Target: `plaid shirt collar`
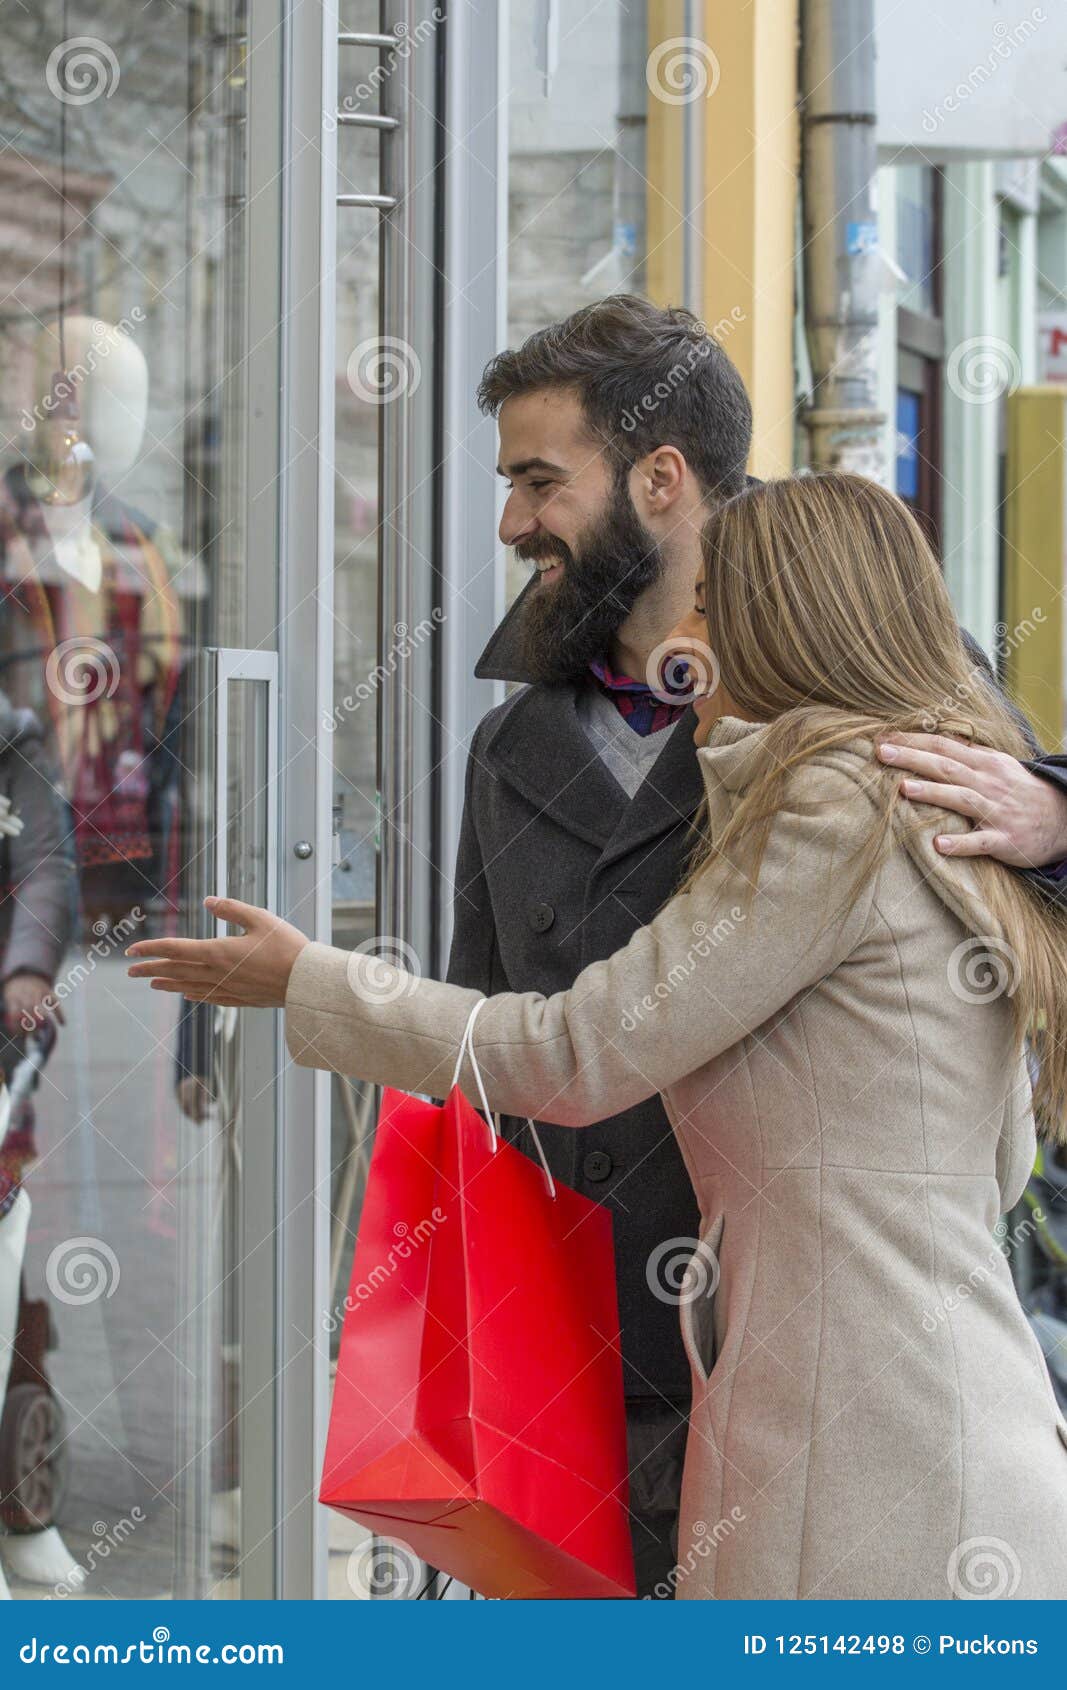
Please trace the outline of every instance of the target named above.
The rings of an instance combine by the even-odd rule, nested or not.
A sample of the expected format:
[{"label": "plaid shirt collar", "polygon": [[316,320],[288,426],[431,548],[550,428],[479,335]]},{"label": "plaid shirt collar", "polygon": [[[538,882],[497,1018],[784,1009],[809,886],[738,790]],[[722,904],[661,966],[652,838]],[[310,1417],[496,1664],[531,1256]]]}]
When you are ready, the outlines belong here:
[{"label": "plaid shirt collar", "polygon": [[611,700],[633,730],[644,737],[674,724],[689,707],[688,695],[676,704],[663,695],[680,689],[662,688],[655,693],[646,681],[640,681],[613,671],[605,656],[590,663],[590,671],[599,687]]}]

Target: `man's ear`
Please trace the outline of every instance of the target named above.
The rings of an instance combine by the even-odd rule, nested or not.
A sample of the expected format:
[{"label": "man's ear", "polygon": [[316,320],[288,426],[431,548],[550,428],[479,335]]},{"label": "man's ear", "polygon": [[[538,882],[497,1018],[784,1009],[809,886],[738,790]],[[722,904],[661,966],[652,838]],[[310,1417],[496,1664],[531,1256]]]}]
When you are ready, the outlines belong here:
[{"label": "man's ear", "polygon": [[663,515],[674,507],[691,483],[691,477],[685,457],[679,449],[671,445],[663,445],[654,449],[637,462],[631,472],[631,496],[639,513],[650,519]]}]

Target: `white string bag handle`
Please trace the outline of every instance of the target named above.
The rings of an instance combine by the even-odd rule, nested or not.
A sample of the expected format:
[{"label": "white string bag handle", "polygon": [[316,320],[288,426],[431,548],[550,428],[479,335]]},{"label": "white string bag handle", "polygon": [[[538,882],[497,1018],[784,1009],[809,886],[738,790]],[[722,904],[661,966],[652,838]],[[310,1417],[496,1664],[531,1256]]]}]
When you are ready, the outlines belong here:
[{"label": "white string bag handle", "polygon": [[[489,1107],[479,1066],[474,1052],[473,1031],[476,1019],[486,1000],[482,998],[475,1003],[469,1015],[461,1041],[452,1080],[452,1089],[458,1084],[465,1055],[469,1057],[480,1100],[487,1119],[491,1150],[495,1154],[501,1136],[499,1118]],[[531,1118],[526,1116],[526,1123],[530,1130],[545,1177],[550,1198],[556,1199],[556,1187],[537,1130]]]}]

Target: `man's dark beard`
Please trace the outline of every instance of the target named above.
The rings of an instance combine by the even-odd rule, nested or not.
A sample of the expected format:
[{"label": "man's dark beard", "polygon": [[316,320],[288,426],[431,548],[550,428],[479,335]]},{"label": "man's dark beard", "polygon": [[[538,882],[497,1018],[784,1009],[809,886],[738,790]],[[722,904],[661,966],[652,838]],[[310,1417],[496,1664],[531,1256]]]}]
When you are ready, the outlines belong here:
[{"label": "man's dark beard", "polygon": [[564,563],[564,574],[554,583],[533,588],[525,601],[521,627],[524,666],[534,681],[557,685],[584,678],[591,661],[608,654],[613,638],[643,592],[662,577],[665,562],[653,538],[641,525],[625,485],[616,489],[605,512],[582,539],[577,557],[558,537],[544,537],[517,545],[516,556],[526,559],[558,558]]}]

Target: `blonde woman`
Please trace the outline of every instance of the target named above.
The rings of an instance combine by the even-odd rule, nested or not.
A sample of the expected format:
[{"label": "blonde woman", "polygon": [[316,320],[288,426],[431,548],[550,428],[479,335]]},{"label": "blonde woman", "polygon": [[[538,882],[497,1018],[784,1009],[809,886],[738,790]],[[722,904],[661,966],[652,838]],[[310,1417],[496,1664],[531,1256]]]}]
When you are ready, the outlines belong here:
[{"label": "blonde woman", "polygon": [[[997,1222],[1019,1200],[1035,1157],[1035,1119],[1060,1134],[1067,1104],[1067,947],[1057,917],[1001,864],[937,853],[932,836],[967,826],[960,817],[911,806],[872,749],[883,734],[931,727],[1021,757],[1025,748],[1014,720],[966,654],[935,559],[906,507],[876,484],[834,473],[756,486],[710,516],[693,611],[677,629],[678,643],[711,641],[722,679],[696,709],[707,808],[685,887],[622,951],[585,969],[569,992],[492,996],[477,1020],[477,1054],[492,1108],[579,1128],[660,1091],[694,1183],[703,1221],[698,1256],[718,1263],[715,1301],[683,1297],[681,1314],[694,1388],[683,1492],[677,1596],[686,1598],[1067,1597],[1067,1428],[1014,1289]],[[402,975],[382,993],[382,962],[315,944],[265,912],[218,900],[215,913],[246,928],[245,936],[213,942],[146,941],[131,948],[156,987],[217,1003],[285,1003],[287,1042],[295,1061],[429,1094],[444,1094],[475,992]],[[1023,1048],[1028,1036],[1042,1056],[1034,1108]]]}]

